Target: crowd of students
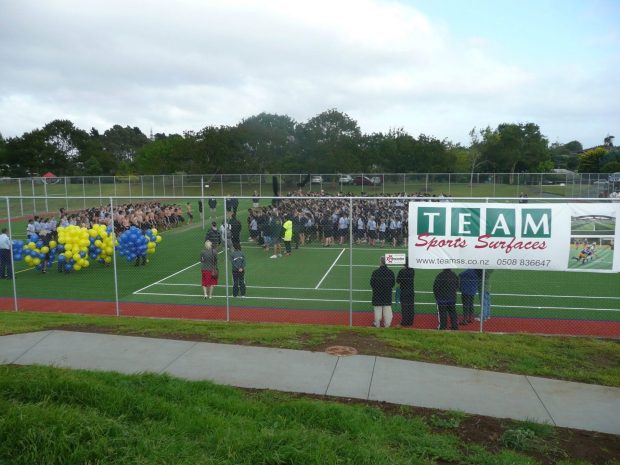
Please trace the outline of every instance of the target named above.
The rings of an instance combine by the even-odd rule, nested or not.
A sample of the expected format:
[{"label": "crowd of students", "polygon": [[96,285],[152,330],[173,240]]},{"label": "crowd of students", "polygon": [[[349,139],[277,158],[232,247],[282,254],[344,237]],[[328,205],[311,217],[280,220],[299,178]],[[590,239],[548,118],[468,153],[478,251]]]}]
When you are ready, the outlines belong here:
[{"label": "crowd of students", "polygon": [[[119,234],[133,226],[137,227],[142,230],[153,228],[164,230],[176,227],[182,224],[186,221],[180,206],[172,204],[164,204],[153,201],[123,204],[110,207],[110,205],[91,208],[77,211],[67,212],[64,208],[60,208],[59,214],[49,217],[43,217],[35,216],[28,220],[26,231],[27,240],[35,234],[39,236],[48,234],[55,236],[58,228],[73,225],[89,229],[96,224],[101,224],[114,227],[115,233]],[[187,213],[191,215],[191,206]]]}]

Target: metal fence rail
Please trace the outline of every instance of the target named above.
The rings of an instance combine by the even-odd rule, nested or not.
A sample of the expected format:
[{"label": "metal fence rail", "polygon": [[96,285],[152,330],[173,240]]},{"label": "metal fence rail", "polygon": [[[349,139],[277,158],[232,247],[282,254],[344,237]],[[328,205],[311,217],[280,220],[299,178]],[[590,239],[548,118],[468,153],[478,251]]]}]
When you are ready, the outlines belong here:
[{"label": "metal fence rail", "polygon": [[[62,196],[65,183],[35,185],[38,195],[5,196],[5,226],[12,239],[24,243],[13,251],[13,281],[0,280],[0,308],[6,311],[55,311],[115,315],[222,320],[352,325],[375,325],[371,276],[387,253],[406,253],[408,201],[439,201],[435,197],[375,196],[284,196],[276,199],[266,193],[272,186],[263,186],[263,196],[250,194],[231,197],[212,194],[213,180],[205,181],[204,177],[176,176],[168,179],[144,176],[134,180],[128,178],[123,195],[104,195],[103,183],[91,184],[100,194]],[[458,295],[456,324],[448,319],[446,326],[468,331],[519,332],[620,337],[620,292],[615,274],[515,271],[497,270],[491,274],[481,273],[471,300]],[[415,292],[412,298],[401,292],[404,266],[389,266],[396,282],[384,291],[391,301],[392,318],[380,318],[381,325],[436,329],[439,324],[433,286],[439,271],[416,269],[411,280]],[[42,233],[48,226],[40,226],[35,239],[27,239],[27,222],[34,217],[29,211],[23,218],[21,206],[38,206],[32,213],[61,221],[59,208],[76,227],[59,231],[53,236]],[[204,286],[201,259],[207,237],[212,241],[219,273],[212,297],[208,284]],[[516,203],[523,199],[517,196],[461,198],[460,201]],[[558,197],[529,197],[530,202],[593,201],[587,198],[570,199]],[[90,224],[107,224],[113,211],[117,222],[114,241],[112,229]],[[601,252],[614,245],[597,238]],[[119,193],[118,178],[106,187]],[[397,229],[391,230],[390,220],[401,223]],[[240,250],[246,263],[239,267]],[[134,223],[140,229],[124,231]],[[84,189],[85,183],[71,184]],[[140,219],[151,224],[140,225]]]},{"label": "metal fence rail", "polygon": [[434,195],[447,195],[461,197],[516,197],[523,194],[533,197],[582,197],[591,198],[606,197],[612,192],[620,190],[620,182],[610,182],[608,174],[508,173],[352,173],[348,175],[328,174],[234,174],[97,176],[92,177],[84,176],[45,178],[40,177],[22,178],[1,178],[0,183],[0,196],[20,197],[12,206],[13,214],[25,215],[57,210],[61,207],[71,209],[86,208],[85,198],[96,196],[102,200],[111,197],[126,197],[130,199],[148,196],[176,197],[237,195],[242,196],[271,196],[274,176],[283,195],[301,190],[305,193],[326,192],[332,194],[342,193],[376,195],[404,192],[411,194],[418,192]]}]

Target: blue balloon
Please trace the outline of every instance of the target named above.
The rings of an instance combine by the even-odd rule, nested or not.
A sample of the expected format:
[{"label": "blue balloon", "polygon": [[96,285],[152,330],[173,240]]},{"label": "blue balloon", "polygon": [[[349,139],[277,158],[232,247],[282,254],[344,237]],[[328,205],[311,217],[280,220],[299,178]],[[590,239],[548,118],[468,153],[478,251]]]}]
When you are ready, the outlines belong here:
[{"label": "blue balloon", "polygon": [[44,244],[42,240],[38,240],[36,243],[37,248],[39,248],[43,246]]},{"label": "blue balloon", "polygon": [[59,255],[58,260],[60,261],[58,262],[62,262],[66,261],[66,257],[63,255]]},{"label": "blue balloon", "polygon": [[73,265],[69,263],[68,262],[65,266],[65,270],[67,271],[71,271],[73,267]]},{"label": "blue balloon", "polygon": [[35,233],[36,234],[32,234],[30,238],[30,241],[35,242],[37,242],[39,240],[39,236]]}]

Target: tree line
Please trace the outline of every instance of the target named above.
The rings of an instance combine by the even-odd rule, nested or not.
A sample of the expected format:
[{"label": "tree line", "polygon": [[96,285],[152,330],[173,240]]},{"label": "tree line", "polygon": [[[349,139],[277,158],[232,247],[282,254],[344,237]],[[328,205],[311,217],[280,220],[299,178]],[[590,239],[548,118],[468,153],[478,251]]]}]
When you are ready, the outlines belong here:
[{"label": "tree line", "polygon": [[0,133],[0,175],[12,177],[36,176],[51,171],[58,176],[84,176],[185,173],[364,173],[384,172],[453,173],[500,172],[504,173],[547,172],[554,168],[563,168],[585,172],[607,172],[620,171],[620,153],[612,147],[599,147],[585,153],[579,141],[551,144],[534,123],[504,123],[495,128],[471,129],[469,146],[464,146],[423,134],[414,137],[401,129],[393,129],[386,133],[363,134],[356,120],[335,109],[329,109],[301,123],[286,115],[263,113],[244,119],[234,126],[208,126],[197,132],[189,131],[179,134],[156,134],[147,136],[137,127],[115,125],[102,133],[93,128],[88,132],[77,127],[70,120],[55,120],[38,129],[5,139]]}]

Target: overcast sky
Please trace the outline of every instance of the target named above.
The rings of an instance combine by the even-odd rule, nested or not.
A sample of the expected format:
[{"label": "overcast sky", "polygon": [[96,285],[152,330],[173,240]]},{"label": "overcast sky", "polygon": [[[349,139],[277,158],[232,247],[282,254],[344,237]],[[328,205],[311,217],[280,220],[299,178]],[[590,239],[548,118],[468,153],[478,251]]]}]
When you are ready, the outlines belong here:
[{"label": "overcast sky", "polygon": [[586,146],[599,145],[608,133],[620,137],[620,0],[222,0],[52,0],[3,0],[0,15],[0,132],[7,138],[40,127],[54,119],[71,119],[79,128],[104,130],[115,124],[138,126],[145,133],[195,131],[209,125],[231,125],[260,112],[286,114],[300,122],[334,107],[358,121],[363,132],[378,132],[401,127],[414,136],[422,133],[467,144],[472,127],[494,127],[503,122],[535,122],[552,143],[577,139]]}]

